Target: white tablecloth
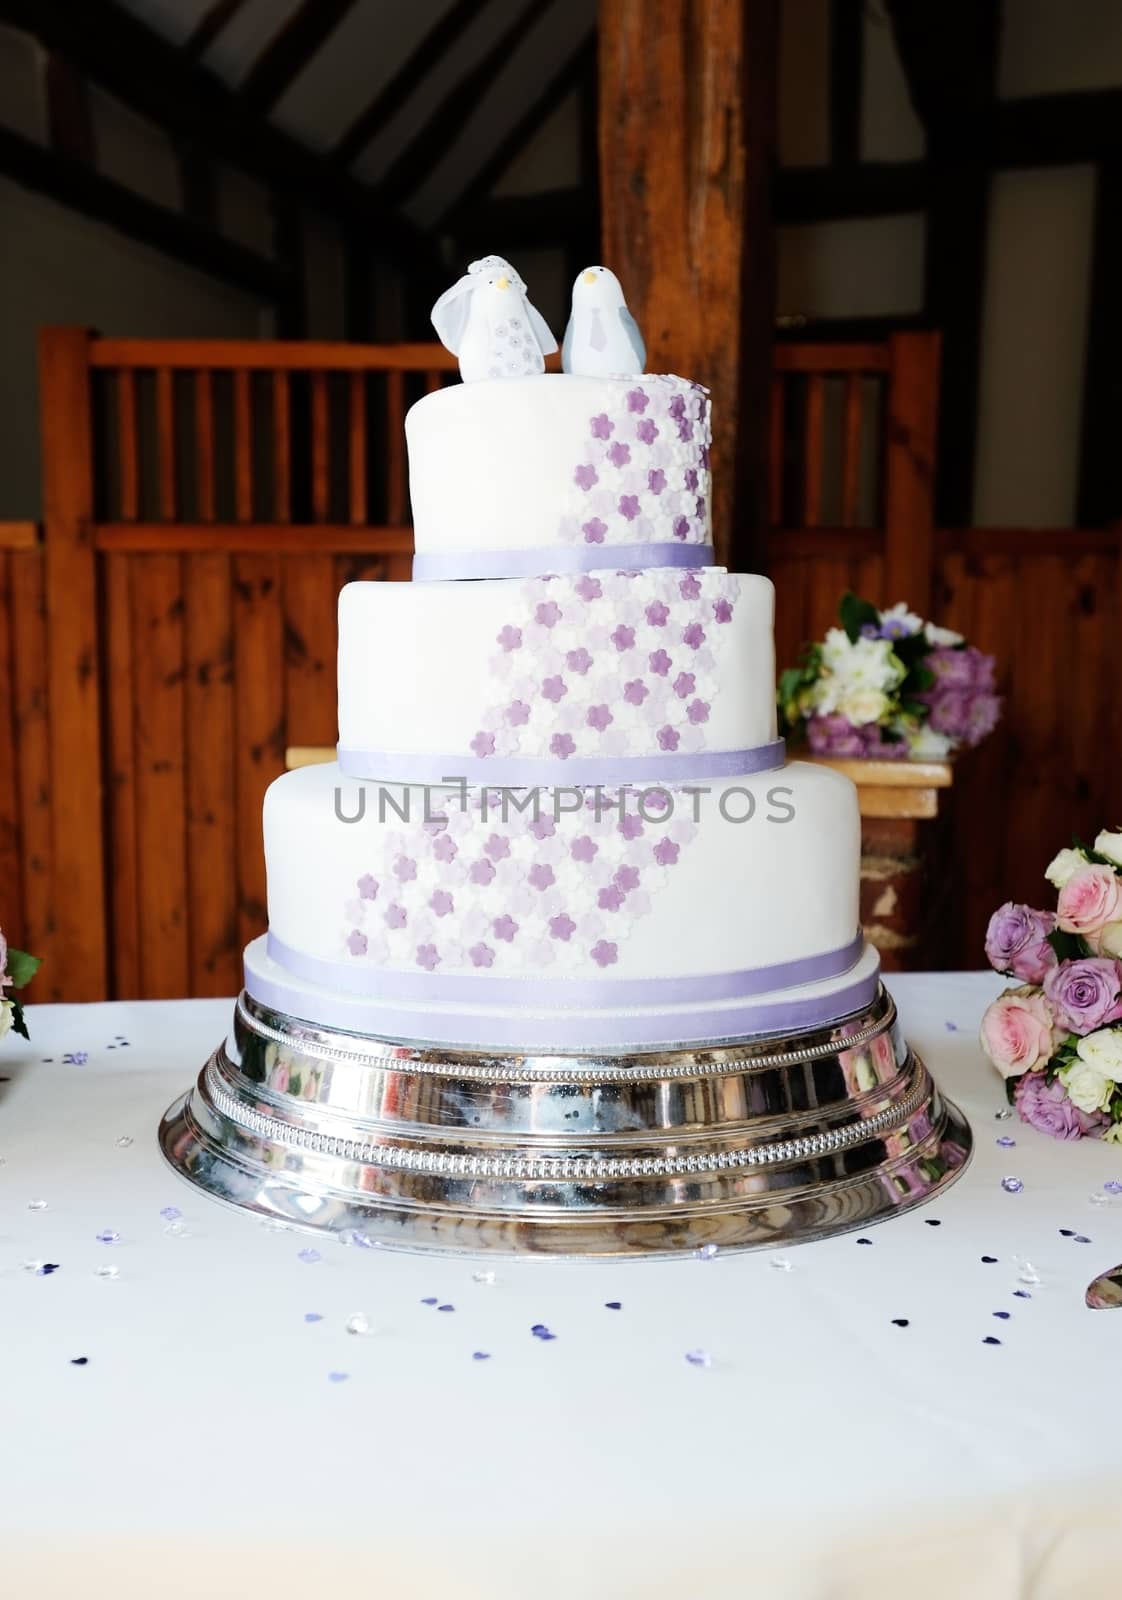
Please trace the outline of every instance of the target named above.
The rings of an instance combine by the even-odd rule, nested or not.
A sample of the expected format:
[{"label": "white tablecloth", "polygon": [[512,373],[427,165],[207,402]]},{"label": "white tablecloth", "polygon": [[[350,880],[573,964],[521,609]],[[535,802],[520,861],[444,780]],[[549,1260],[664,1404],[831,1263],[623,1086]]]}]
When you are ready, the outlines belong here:
[{"label": "white tablecloth", "polygon": [[[32,1008],[33,1046],[8,1038],[0,1055],[0,1341],[0,1594],[18,1600],[78,1594],[123,1600],[209,1596],[439,1595],[504,1600],[634,1596],[956,1600],[1117,1595],[1122,1473],[1122,1315],[1085,1309],[1087,1280],[1122,1259],[1122,1202],[1091,1202],[1122,1170],[1122,1149],[1097,1143],[1059,1144],[994,1115],[1004,1098],[975,1046],[978,1015],[1001,981],[975,974],[897,977],[891,982],[912,1040],[973,1122],[978,1148],[967,1175],[935,1204],[873,1229],[785,1252],[786,1271],[768,1253],[615,1266],[498,1261],[493,1284],[473,1279],[483,1263],[323,1245],[318,1263],[299,1259],[309,1237],[267,1227],[198,1196],[164,1166],[154,1143],[158,1118],[227,1028],[226,1001]],[[1020,1299],[1016,1257],[1029,1259],[1042,1280]],[[346,1320],[361,1311],[372,1323],[366,1336],[347,1333]],[[1023,1178],[1022,1193],[1002,1191],[1005,1174]]]}]

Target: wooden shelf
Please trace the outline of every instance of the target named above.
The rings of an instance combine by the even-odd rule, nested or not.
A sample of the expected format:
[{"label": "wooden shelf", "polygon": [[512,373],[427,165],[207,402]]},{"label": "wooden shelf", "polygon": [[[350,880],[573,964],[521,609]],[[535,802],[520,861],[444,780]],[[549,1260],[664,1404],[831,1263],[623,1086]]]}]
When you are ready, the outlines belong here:
[{"label": "wooden shelf", "polygon": [[950,787],[953,781],[953,769],[950,761],[898,761],[871,759],[832,759],[807,755],[804,759],[839,772],[849,778],[858,788],[861,817],[868,819],[932,819],[938,815],[940,790]]}]

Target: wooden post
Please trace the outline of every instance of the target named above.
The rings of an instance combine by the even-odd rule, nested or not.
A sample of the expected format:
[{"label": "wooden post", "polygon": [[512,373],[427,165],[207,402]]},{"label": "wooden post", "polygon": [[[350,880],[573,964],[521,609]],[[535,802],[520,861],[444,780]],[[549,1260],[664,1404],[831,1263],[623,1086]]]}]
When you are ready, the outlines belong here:
[{"label": "wooden post", "polygon": [[774,304],[774,258],[770,192],[774,145],[777,0],[600,0],[600,154],[604,260],[617,272],[646,339],[649,371],[679,373],[706,385],[713,395],[714,529],[719,561],[750,567],[754,532],[767,524],[767,425]]},{"label": "wooden post", "polygon": [[935,333],[894,334],[890,341],[890,367],[886,437],[889,444],[884,497],[885,549],[882,603],[887,606],[904,599],[912,610],[930,617],[933,593],[935,445],[937,422],[940,340]]},{"label": "wooden post", "polygon": [[103,784],[99,694],[99,637],[96,559],[92,538],[92,455],[88,333],[80,329],[46,328],[39,335],[39,363],[48,637],[47,648],[50,740],[53,931],[45,956],[44,976],[51,991],[74,1001],[106,999],[108,975],[103,825]]}]

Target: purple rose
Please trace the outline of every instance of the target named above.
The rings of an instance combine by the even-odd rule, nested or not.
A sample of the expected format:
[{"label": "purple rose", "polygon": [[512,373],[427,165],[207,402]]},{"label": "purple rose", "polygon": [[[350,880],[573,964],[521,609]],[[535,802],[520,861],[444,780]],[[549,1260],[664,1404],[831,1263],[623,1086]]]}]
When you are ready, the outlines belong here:
[{"label": "purple rose", "polygon": [[976,746],[993,731],[1000,717],[1002,702],[999,696],[985,693],[975,695],[971,701],[967,722],[965,741],[969,747]]},{"label": "purple rose", "polygon": [[1057,1026],[1079,1035],[1084,1035],[1122,1019],[1122,965],[1111,959],[1096,957],[1066,961],[1052,967],[1043,978],[1044,995],[1052,1008]]},{"label": "purple rose", "polygon": [[1011,973],[1024,982],[1038,984],[1044,981],[1046,973],[1056,965],[1056,955],[1047,942],[1047,936],[1055,927],[1055,915],[1007,901],[993,913],[988,926],[985,941],[985,954],[991,965],[999,972]]},{"label": "purple rose", "polygon": [[1027,1072],[1018,1079],[1015,1095],[1015,1105],[1021,1119],[1039,1131],[1059,1139],[1072,1140],[1087,1136],[1099,1136],[1109,1120],[1101,1113],[1085,1113],[1075,1106],[1068,1097],[1064,1086],[1059,1080],[1047,1081],[1043,1072]]}]

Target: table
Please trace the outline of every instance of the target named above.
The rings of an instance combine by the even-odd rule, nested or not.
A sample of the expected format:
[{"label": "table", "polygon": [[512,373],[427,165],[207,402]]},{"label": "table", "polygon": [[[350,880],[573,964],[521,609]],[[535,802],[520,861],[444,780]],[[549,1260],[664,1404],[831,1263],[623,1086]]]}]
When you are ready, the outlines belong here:
[{"label": "table", "polygon": [[[1055,1143],[995,1114],[1004,1100],[974,1041],[980,1012],[1002,983],[991,974],[902,975],[891,981],[911,1038],[974,1123],[978,1151],[965,1177],[933,1206],[854,1235],[769,1254],[607,1265],[429,1259],[322,1242],[319,1261],[299,1259],[310,1237],[270,1228],[199,1196],[164,1167],[154,1144],[157,1119],[228,1025],[228,1001],[32,1007],[32,1048],[7,1038],[0,1057],[0,1340],[0,1589],[14,1600],[105,1595],[117,1600],[382,1594],[523,1600],[720,1595],[778,1600],[927,1600],[1079,1600],[1116,1593],[1122,1442],[1117,1396],[1122,1315],[1084,1309],[1087,1280],[1122,1258],[1122,1205],[1102,1188],[1122,1175],[1120,1147]],[[1015,1257],[1030,1259],[1043,1282],[1025,1286]],[[370,1319],[367,1335],[345,1329],[356,1312]],[[1001,1189],[1007,1173],[1024,1179],[1020,1194]]]}]

